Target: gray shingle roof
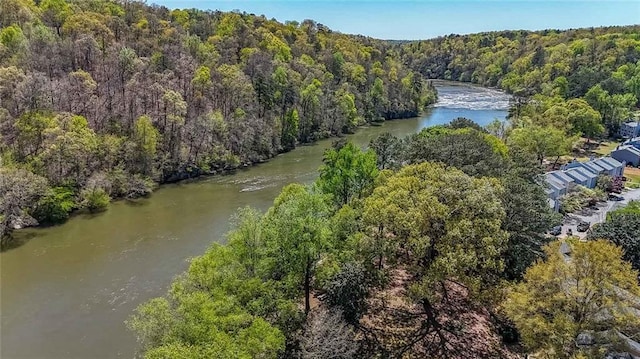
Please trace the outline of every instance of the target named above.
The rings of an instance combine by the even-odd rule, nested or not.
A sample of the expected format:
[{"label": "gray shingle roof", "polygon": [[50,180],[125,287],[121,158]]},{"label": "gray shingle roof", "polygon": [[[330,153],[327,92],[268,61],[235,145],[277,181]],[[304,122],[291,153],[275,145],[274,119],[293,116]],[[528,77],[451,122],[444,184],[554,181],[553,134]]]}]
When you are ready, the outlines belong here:
[{"label": "gray shingle roof", "polygon": [[617,168],[613,166],[601,158],[593,161],[593,163],[603,168],[607,171],[609,171],[614,169]]},{"label": "gray shingle roof", "polygon": [[[601,160],[608,163],[615,168],[621,167],[623,166],[622,163],[611,157],[608,156],[606,157],[601,158]],[[640,154],[640,151],[637,152]]]},{"label": "gray shingle roof", "polygon": [[571,169],[580,173],[584,176],[590,178],[597,178],[598,176],[598,174],[592,171],[585,167],[576,167]]},{"label": "gray shingle roof", "polygon": [[636,147],[629,145],[624,145],[622,146],[621,146],[617,149],[613,151],[612,152],[612,153],[619,152],[629,152],[634,155],[636,156],[640,156],[640,149],[639,151]]},{"label": "gray shingle roof", "polygon": [[571,177],[567,175],[562,171],[551,171],[553,172],[549,172],[549,174],[557,178],[563,182],[568,183],[575,182],[575,180]]},{"label": "gray shingle roof", "polygon": [[573,178],[577,181],[584,182],[588,181],[589,179],[578,171],[574,169],[570,169],[570,170],[565,171],[565,174]]},{"label": "gray shingle roof", "polygon": [[558,179],[551,175],[547,174],[546,178],[546,182],[550,185],[549,186],[554,188],[557,190],[561,190],[566,188],[565,184],[559,181]]},{"label": "gray shingle roof", "polygon": [[606,170],[595,163],[591,161],[588,162],[582,163],[583,166],[596,173],[599,173]]}]

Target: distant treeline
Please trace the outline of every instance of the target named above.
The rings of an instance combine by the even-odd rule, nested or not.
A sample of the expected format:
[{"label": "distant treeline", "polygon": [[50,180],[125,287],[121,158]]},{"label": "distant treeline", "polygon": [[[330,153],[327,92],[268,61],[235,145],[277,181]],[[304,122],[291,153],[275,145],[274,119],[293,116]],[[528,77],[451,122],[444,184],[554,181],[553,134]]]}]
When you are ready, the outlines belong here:
[{"label": "distant treeline", "polygon": [[[569,132],[579,132],[588,137],[597,137],[607,134],[615,137],[622,122],[631,118],[633,110],[637,108],[640,97],[640,25],[563,30],[489,32],[469,35],[452,35],[429,40],[396,44],[405,64],[426,77],[476,83],[484,86],[499,87],[515,95],[517,100],[512,112],[512,117],[527,117],[535,124],[548,125],[550,116],[561,116],[565,118],[564,123],[554,124],[558,127],[568,127]],[[592,108],[597,114],[589,114],[589,124],[576,126],[566,121],[570,113],[582,111],[588,113]],[[568,104],[564,102],[573,99],[584,99],[587,103],[575,102]]]}]

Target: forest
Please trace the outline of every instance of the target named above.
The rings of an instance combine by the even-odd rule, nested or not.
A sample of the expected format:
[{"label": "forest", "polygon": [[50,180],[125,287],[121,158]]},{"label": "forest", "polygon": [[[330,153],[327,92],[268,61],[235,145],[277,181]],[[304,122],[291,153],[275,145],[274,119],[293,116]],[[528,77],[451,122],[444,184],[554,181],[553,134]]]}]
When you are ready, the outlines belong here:
[{"label": "forest", "polygon": [[425,106],[435,102],[436,92],[428,81],[402,64],[397,52],[383,41],[337,33],[312,21],[282,23],[246,13],[170,9],[135,1],[3,0],[0,6],[0,192],[4,197],[0,204],[0,237],[14,228],[38,223],[55,224],[65,220],[76,208],[95,212],[104,209],[112,198],[135,198],[149,194],[157,184],[221,172],[263,161],[300,144],[353,132],[361,125],[418,115]]}]

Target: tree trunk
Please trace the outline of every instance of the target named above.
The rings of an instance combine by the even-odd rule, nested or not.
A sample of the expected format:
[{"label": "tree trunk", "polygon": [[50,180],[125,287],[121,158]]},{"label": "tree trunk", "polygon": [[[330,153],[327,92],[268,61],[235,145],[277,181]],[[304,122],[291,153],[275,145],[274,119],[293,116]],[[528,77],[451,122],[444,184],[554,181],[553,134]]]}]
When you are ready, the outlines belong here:
[{"label": "tree trunk", "polygon": [[311,260],[309,256],[307,256],[307,259],[305,271],[304,287],[305,293],[305,314],[308,314],[310,311],[310,291],[311,269]]}]

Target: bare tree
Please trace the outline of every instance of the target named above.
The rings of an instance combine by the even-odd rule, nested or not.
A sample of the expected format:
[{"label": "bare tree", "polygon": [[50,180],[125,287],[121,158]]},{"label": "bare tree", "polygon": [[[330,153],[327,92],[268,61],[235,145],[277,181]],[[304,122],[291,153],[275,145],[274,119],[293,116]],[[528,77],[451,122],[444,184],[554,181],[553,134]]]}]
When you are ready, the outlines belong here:
[{"label": "bare tree", "polygon": [[301,341],[301,358],[306,359],[346,359],[354,357],[358,349],[353,328],[344,321],[342,317],[342,312],[322,308],[312,313],[308,320]]}]

